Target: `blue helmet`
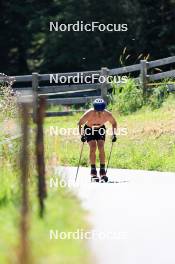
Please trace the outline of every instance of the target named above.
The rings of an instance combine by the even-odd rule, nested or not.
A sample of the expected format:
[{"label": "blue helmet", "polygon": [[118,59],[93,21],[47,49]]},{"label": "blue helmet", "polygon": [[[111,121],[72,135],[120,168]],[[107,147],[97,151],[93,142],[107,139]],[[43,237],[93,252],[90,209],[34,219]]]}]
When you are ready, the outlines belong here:
[{"label": "blue helmet", "polygon": [[93,103],[94,109],[94,110],[99,111],[104,111],[105,107],[106,109],[106,104],[104,100],[100,98],[99,99],[95,99]]}]

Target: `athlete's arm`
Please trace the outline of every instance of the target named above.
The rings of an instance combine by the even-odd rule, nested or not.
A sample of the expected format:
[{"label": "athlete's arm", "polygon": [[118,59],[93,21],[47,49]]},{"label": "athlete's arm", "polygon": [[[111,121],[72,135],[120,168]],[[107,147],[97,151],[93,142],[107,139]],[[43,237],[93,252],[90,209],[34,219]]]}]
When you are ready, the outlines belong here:
[{"label": "athlete's arm", "polygon": [[108,120],[111,124],[112,125],[112,129],[113,135],[115,135],[117,130],[117,121],[116,120],[111,113],[109,113],[109,117]]},{"label": "athlete's arm", "polygon": [[80,119],[78,123],[79,130],[79,134],[82,135],[83,134],[82,131],[82,126],[87,123],[90,111],[87,111],[87,113],[86,111]]}]

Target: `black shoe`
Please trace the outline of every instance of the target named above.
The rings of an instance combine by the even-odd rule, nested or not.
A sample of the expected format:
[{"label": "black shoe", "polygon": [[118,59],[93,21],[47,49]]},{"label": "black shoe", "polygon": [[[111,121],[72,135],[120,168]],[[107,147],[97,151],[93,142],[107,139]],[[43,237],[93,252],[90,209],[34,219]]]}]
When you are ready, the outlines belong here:
[{"label": "black shoe", "polygon": [[91,176],[96,176],[97,178],[97,172],[96,168],[91,168],[91,174],[90,172]]},{"label": "black shoe", "polygon": [[106,172],[105,168],[100,168],[100,172],[99,173],[101,177],[104,176],[106,176]]},{"label": "black shoe", "polygon": [[108,182],[108,177],[106,176],[106,172],[105,168],[100,168],[100,179],[101,177],[100,182]]},{"label": "black shoe", "polygon": [[108,177],[106,176],[102,176],[100,182],[104,183],[102,182],[108,182]]}]

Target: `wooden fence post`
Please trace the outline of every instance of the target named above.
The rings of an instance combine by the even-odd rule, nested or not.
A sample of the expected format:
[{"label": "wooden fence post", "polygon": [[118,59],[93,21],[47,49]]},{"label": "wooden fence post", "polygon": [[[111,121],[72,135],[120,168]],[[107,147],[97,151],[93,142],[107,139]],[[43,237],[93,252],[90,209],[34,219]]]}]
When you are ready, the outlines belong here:
[{"label": "wooden fence post", "polygon": [[143,93],[144,98],[145,97],[147,93],[147,76],[148,62],[145,60],[141,60],[140,63],[140,81]]},{"label": "wooden fence post", "polygon": [[21,119],[22,125],[21,123],[22,137],[22,144],[20,154],[20,158],[21,180],[21,190],[22,198],[21,196],[22,201],[21,208],[20,232],[20,241],[19,260],[19,264],[24,264],[24,263],[28,264],[31,263],[30,259],[29,240],[28,236],[29,228],[29,219],[28,221],[29,209],[28,186],[29,164],[29,115],[30,109],[32,105],[32,98],[33,100],[32,94],[23,92],[22,97],[21,95],[18,99],[18,104],[19,110],[21,114]]},{"label": "wooden fence post", "polygon": [[[107,97],[108,89],[108,84],[106,80],[105,82],[101,83],[101,96],[107,103],[108,99]],[[101,68],[101,72],[100,76],[102,76],[106,78],[109,76],[109,69],[107,67],[103,67]],[[102,80],[103,82],[103,79]]]},{"label": "wooden fence post", "polygon": [[37,123],[36,122],[36,118],[38,103],[38,95],[39,79],[39,74],[35,72],[36,73],[32,73],[32,82],[33,98],[34,96],[33,101],[33,122]]},{"label": "wooden fence post", "polygon": [[36,132],[36,159],[37,163],[38,183],[38,193],[40,209],[40,217],[43,217],[44,213],[44,200],[47,196],[46,186],[45,177],[45,167],[44,148],[44,138],[43,123],[45,114],[46,98],[44,97],[40,97],[39,99],[37,111],[36,116],[37,131]]}]

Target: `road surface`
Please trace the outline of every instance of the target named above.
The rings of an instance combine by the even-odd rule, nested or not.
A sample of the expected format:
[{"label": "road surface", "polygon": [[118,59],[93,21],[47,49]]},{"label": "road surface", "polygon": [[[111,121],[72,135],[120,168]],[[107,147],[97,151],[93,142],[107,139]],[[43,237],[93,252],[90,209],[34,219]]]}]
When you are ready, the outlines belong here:
[{"label": "road surface", "polygon": [[87,239],[94,257],[94,263],[99,264],[175,264],[175,253],[174,249],[175,241],[175,173],[167,173],[133,170],[109,169],[108,173],[109,179],[120,182],[115,184],[109,183],[90,183],[89,168],[80,168],[76,186],[74,182],[76,172],[76,168],[68,168],[60,167],[58,171],[76,193],[81,200],[84,207],[90,211],[89,219],[92,225],[91,234],[97,234],[93,239]]}]

